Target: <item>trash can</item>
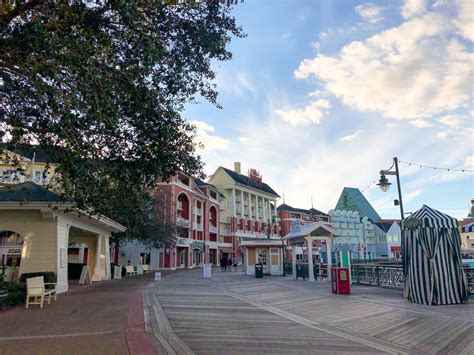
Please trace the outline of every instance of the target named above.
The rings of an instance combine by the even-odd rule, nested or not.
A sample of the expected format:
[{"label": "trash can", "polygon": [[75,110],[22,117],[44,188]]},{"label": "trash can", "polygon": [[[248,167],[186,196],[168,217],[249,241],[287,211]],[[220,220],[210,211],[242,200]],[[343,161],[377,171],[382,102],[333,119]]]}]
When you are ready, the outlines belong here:
[{"label": "trash can", "polygon": [[258,278],[263,278],[263,264],[261,263],[257,263],[255,266],[255,277]]}]

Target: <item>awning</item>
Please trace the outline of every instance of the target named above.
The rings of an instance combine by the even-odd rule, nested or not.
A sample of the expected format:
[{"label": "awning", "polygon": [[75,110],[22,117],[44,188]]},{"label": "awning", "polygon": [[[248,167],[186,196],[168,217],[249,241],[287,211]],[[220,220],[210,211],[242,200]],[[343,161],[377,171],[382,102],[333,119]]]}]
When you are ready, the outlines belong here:
[{"label": "awning", "polygon": [[232,248],[220,247],[219,246],[218,250],[224,253],[231,253],[233,252]]},{"label": "awning", "polygon": [[401,252],[401,246],[391,246],[391,251],[394,252]]},{"label": "awning", "polygon": [[467,233],[474,232],[474,223],[469,223],[469,224],[462,226],[462,233]]}]

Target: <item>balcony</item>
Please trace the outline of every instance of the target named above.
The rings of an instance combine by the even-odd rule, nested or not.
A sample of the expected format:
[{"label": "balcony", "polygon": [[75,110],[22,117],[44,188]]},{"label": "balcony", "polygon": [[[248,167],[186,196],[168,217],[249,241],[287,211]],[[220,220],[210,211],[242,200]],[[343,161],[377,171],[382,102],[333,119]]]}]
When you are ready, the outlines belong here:
[{"label": "balcony", "polygon": [[211,223],[209,226],[209,231],[210,233],[214,233],[217,234],[218,228],[217,226],[213,226]]},{"label": "balcony", "polygon": [[178,201],[177,204],[177,209],[178,211],[182,211],[183,209],[183,205],[181,201]]},{"label": "balcony", "polygon": [[222,223],[231,223],[231,217],[227,216],[220,216],[219,220],[221,224]]},{"label": "balcony", "polygon": [[178,216],[176,221],[176,225],[182,227],[189,228],[190,224],[189,220],[184,218],[180,216]]},{"label": "balcony", "polygon": [[195,207],[194,212],[197,216],[198,215],[202,216],[202,208],[199,208]]},{"label": "balcony", "polygon": [[197,222],[194,226],[194,229],[197,231],[203,231],[203,226],[202,222],[201,224],[197,224]]}]

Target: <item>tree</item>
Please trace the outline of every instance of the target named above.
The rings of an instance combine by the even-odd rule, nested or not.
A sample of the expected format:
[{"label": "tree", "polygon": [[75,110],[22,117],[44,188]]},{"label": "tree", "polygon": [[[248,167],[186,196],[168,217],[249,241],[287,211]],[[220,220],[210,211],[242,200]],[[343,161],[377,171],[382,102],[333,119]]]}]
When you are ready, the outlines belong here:
[{"label": "tree", "polygon": [[0,4],[0,139],[12,146],[23,143],[37,142],[59,165],[58,169],[62,194],[74,198],[79,208],[86,207],[115,219],[128,227],[131,234],[143,227],[151,197],[150,192],[158,178],[165,178],[179,170],[191,175],[202,176],[202,161],[195,151],[195,130],[181,115],[185,103],[194,102],[199,96],[218,106],[214,72],[211,67],[211,60],[231,60],[231,54],[226,48],[232,37],[243,37],[242,31],[230,14],[230,8],[212,0],[190,4],[172,5],[158,1],[135,1],[117,0],[89,2],[85,1],[49,1],[31,0],[27,2],[18,1],[13,5]]}]

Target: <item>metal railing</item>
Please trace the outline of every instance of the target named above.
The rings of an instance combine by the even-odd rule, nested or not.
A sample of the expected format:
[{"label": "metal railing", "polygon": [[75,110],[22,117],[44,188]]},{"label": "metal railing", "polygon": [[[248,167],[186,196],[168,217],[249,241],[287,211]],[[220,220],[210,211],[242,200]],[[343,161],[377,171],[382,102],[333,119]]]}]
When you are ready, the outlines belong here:
[{"label": "metal railing", "polygon": [[351,270],[352,282],[358,284],[398,288],[403,288],[404,280],[403,270],[402,266],[390,265],[352,265]]}]

